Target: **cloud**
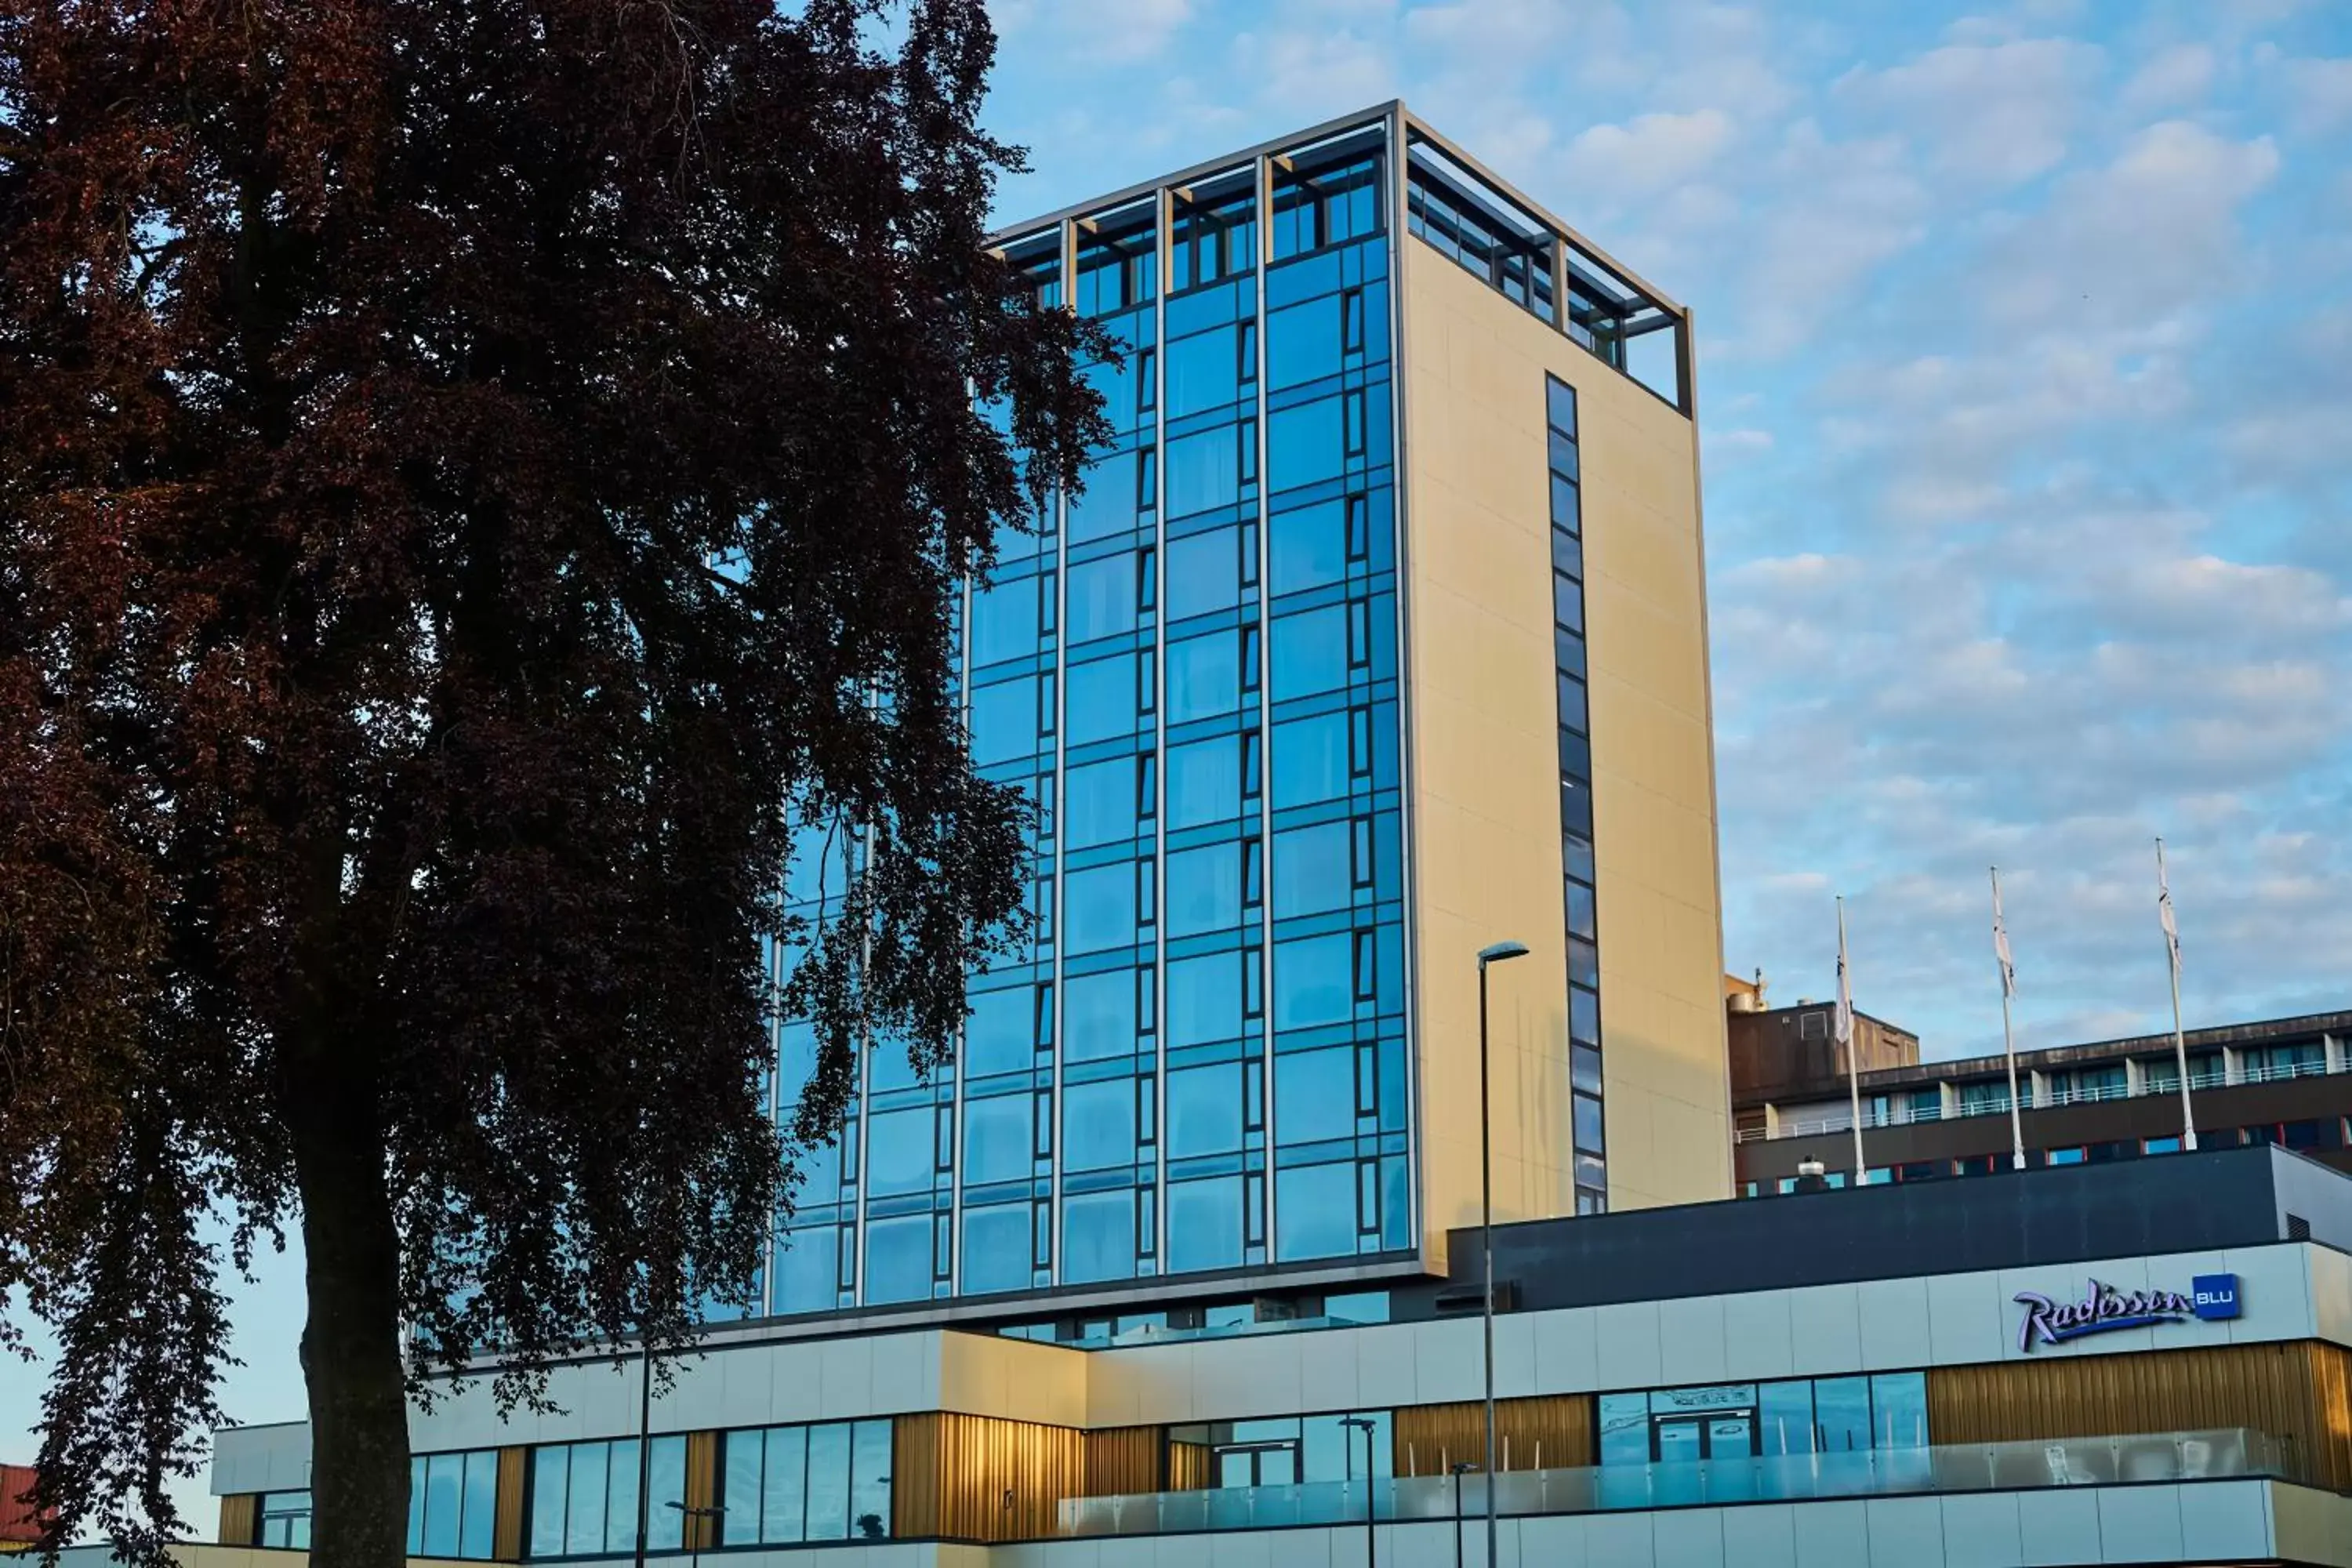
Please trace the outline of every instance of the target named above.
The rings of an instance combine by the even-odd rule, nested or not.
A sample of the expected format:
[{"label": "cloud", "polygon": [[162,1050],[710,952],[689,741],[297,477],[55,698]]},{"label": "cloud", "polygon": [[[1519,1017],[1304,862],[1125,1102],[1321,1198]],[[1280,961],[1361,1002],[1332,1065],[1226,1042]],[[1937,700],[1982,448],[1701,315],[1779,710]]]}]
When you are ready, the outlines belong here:
[{"label": "cloud", "polygon": [[1730,142],[1736,131],[1728,115],[1712,108],[1687,114],[1653,113],[1637,116],[1627,122],[1597,124],[1578,134],[1569,145],[1565,161],[1571,181],[1622,197],[1654,194],[1668,186],[1689,180],[1711,164]]},{"label": "cloud", "polygon": [[2218,68],[2216,53],[2209,45],[2196,43],[2175,45],[2154,55],[2137,68],[2117,96],[2118,104],[2128,113],[2137,115],[2201,103],[2211,89]]},{"label": "cloud", "polygon": [[2273,181],[2281,167],[2278,150],[2269,134],[2237,142],[2190,121],[2173,120],[2144,129],[2105,167],[2062,177],[2047,207],[2000,250],[1985,295],[1992,318],[2009,329],[2139,328],[2213,300],[2246,266],[2235,222],[2238,205]]},{"label": "cloud", "polygon": [[2284,60],[2281,68],[2293,109],[2295,129],[2313,133],[2326,132],[2352,121],[2352,57],[2331,58],[2316,58]]},{"label": "cloud", "polygon": [[1129,64],[1160,57],[1195,16],[1195,0],[1122,0],[1116,5],[1097,5],[1091,0],[1003,0],[992,10],[996,25],[1009,46],[1039,45],[1089,63],[1116,65]]},{"label": "cloud", "polygon": [[2040,38],[1990,44],[1955,44],[1932,50],[1899,66],[1852,72],[1836,85],[1839,95],[1926,144],[1933,165],[1948,174],[1998,184],[2015,184],[2049,171],[2066,155],[2070,136],[2104,59],[2095,46],[2063,39]]}]

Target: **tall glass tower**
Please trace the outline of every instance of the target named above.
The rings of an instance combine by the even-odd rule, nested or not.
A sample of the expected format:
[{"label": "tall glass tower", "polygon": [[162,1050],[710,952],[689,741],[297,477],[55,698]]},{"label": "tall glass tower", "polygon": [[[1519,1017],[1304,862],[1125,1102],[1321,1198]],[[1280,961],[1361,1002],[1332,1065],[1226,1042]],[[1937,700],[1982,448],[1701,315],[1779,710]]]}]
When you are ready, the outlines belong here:
[{"label": "tall glass tower", "polygon": [[[1115,427],[1079,494],[1058,498],[955,607],[974,761],[1034,799],[1033,944],[971,981],[971,1018],[952,1069],[919,1082],[895,1045],[875,1047],[845,1137],[813,1163],[772,1263],[767,1309],[778,1316],[924,1305],[933,1316],[1003,1315],[1020,1294],[1114,1304],[1293,1283],[1339,1289],[1443,1267],[1445,1229],[1478,1217],[1475,950],[1507,936],[1545,961],[1496,972],[1491,1126],[1498,1219],[1729,1195],[1712,768],[1686,316],[1392,104],[1004,230],[999,244],[1045,302],[1097,321],[1121,353],[1089,370]],[[858,852],[854,837],[812,841],[794,869],[800,912],[824,918]],[[779,1038],[778,1109],[788,1115],[811,1062],[807,1030],[787,1024]]]}]

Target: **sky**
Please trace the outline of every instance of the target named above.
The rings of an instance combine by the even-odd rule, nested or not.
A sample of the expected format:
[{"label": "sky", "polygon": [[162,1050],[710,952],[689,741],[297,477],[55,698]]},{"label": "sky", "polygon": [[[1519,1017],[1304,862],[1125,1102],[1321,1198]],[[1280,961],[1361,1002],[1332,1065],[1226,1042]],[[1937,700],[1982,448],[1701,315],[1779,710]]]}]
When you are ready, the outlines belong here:
[{"label": "sky", "polygon": [[[1032,151],[999,202],[1008,223],[1394,97],[1694,311],[1705,488],[1727,966],[1766,972],[1776,1003],[1831,993],[1837,893],[1847,898],[1857,1005],[1917,1031],[1935,1058],[2000,1048],[1986,868],[1999,864],[2019,971],[2021,1047],[2168,1027],[2165,955],[2155,917],[2153,838],[2166,837],[2184,951],[2183,1005],[2190,1026],[2352,1006],[2352,0],[2024,1],[2009,6],[1579,0],[1004,0],[992,130]],[[223,1396],[237,1422],[299,1419],[300,1263],[282,1256],[236,1292],[236,1354]],[[0,1363],[0,1458],[31,1457],[40,1372]],[[209,1529],[201,1478],[179,1492],[198,1530]]]}]

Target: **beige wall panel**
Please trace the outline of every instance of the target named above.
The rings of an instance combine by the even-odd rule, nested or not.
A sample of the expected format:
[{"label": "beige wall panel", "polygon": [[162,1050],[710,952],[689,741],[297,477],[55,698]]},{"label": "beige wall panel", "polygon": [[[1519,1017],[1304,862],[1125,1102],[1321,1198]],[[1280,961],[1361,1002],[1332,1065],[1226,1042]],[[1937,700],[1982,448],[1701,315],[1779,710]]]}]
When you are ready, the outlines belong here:
[{"label": "beige wall panel", "polygon": [[1496,1217],[1555,1215],[1572,1208],[1542,376],[1547,369],[1578,387],[1583,476],[1606,1102],[1613,1205],[1622,1208],[1730,1194],[1728,1092],[1719,1001],[1721,942],[1696,467],[1689,425],[1680,416],[1417,241],[1407,239],[1403,268],[1409,661],[1411,689],[1424,1245],[1440,1257],[1444,1230],[1477,1218],[1476,950],[1506,936],[1528,943],[1531,956],[1492,972]]},{"label": "beige wall panel", "polygon": [[1050,1346],[1001,1336],[960,1332],[940,1334],[941,1410],[1060,1426],[1082,1427],[1087,1422],[1087,1356]]}]

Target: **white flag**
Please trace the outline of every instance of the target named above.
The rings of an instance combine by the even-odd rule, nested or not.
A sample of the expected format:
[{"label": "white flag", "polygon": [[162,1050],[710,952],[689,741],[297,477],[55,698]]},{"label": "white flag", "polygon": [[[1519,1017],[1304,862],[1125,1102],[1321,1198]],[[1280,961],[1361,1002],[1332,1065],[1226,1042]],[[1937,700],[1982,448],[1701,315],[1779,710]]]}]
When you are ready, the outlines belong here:
[{"label": "white flag", "polygon": [[1838,901],[1838,925],[1837,995],[1835,1017],[1835,1042],[1842,1047],[1851,1047],[1853,1034],[1853,1012],[1851,994],[1845,924],[1842,898]]},{"label": "white flag", "polygon": [[2157,856],[2159,885],[2158,904],[2159,921],[2167,941],[2170,963],[2176,975],[2180,971],[2181,958],[2179,942],[2174,906],[2169,894],[2162,839],[2157,839]]},{"label": "white flag", "polygon": [[1993,940],[2000,970],[2004,996],[2014,1000],[2016,992],[2013,959],[2004,921],[1997,867],[1992,871],[1993,921]]}]

